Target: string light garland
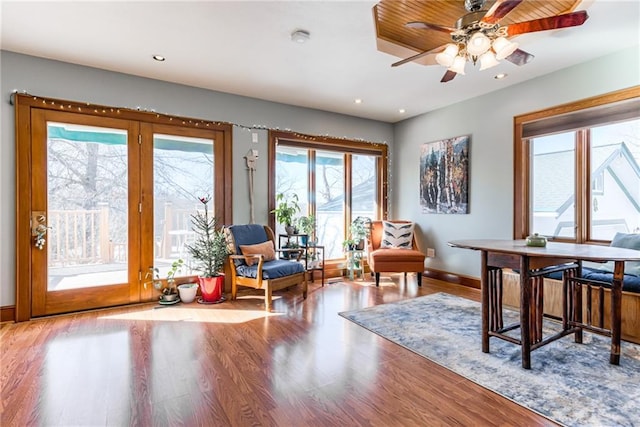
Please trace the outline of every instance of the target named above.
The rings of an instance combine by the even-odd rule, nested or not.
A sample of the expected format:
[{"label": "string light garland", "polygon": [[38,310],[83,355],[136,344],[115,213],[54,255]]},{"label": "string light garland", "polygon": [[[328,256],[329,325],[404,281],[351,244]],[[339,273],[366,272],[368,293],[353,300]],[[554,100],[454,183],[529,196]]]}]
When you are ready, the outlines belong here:
[{"label": "string light garland", "polygon": [[354,141],[367,143],[375,146],[384,145],[388,145],[387,141],[375,142],[359,138],[345,137],[338,137],[327,134],[323,135],[314,135],[297,132],[289,128],[281,128],[255,124],[249,125],[220,121],[216,121],[197,119],[184,119],[165,113],[160,113],[153,109],[146,108],[139,106],[133,108],[129,107],[107,107],[100,105],[92,104],[88,102],[84,103],[65,101],[31,95],[26,90],[20,91],[14,89],[11,94],[10,104],[14,106],[14,95],[19,94],[30,97],[35,101],[47,105],[54,106],[58,106],[60,110],[83,112],[92,112],[95,114],[104,114],[111,113],[120,114],[124,111],[146,113],[152,114],[158,119],[164,118],[170,121],[181,120],[183,125],[189,125],[198,127],[225,126],[232,126],[248,132],[257,130],[276,131],[282,131],[290,133],[297,138],[302,140],[315,141],[328,138],[346,141]]},{"label": "string light garland", "polygon": [[[25,96],[30,97],[36,103],[40,102],[45,105],[52,107],[58,107],[59,110],[85,113],[117,115],[127,112],[144,113],[154,117],[159,120],[165,120],[169,122],[180,121],[185,125],[207,128],[225,126],[230,126],[244,131],[251,132],[256,130],[275,131],[280,131],[287,132],[297,139],[308,141],[320,141],[328,138],[343,141],[355,141],[369,144],[375,147],[383,145],[389,146],[387,141],[377,142],[369,141],[361,138],[337,137],[328,134],[322,135],[314,135],[296,132],[289,128],[270,127],[263,125],[246,125],[229,122],[182,118],[172,115],[158,112],[154,109],[150,109],[139,106],[133,108],[127,107],[111,107],[94,104],[87,102],[72,102],[38,96],[29,94],[26,90],[20,91],[16,89],[11,92],[9,103],[15,105],[15,96],[19,94]],[[392,183],[391,162],[391,150],[387,150],[388,172],[388,182]],[[391,185],[387,185],[387,209],[390,210],[391,202]]]}]

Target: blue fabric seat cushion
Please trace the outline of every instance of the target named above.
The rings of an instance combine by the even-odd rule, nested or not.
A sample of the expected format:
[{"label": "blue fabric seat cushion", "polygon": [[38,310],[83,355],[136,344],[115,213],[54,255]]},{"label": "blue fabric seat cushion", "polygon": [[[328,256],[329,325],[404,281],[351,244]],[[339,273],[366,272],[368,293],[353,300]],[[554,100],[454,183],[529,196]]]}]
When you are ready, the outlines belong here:
[{"label": "blue fabric seat cushion", "polygon": [[[630,233],[623,233],[617,232],[609,245],[613,247],[625,248],[629,249],[640,250],[640,234]],[[610,261],[605,263],[595,263],[585,262],[584,266],[602,271],[613,273],[614,269],[614,261]],[[625,274],[640,276],[640,262],[632,261],[627,261],[625,264]]]},{"label": "blue fabric seat cushion", "polygon": [[[282,277],[289,276],[297,273],[301,273],[305,271],[304,266],[299,262],[277,259],[272,261],[264,262],[262,272],[262,279],[265,280],[276,279]],[[236,274],[240,276],[253,278],[257,278],[257,265],[249,266],[245,264],[236,267]]]},{"label": "blue fabric seat cushion", "polygon": [[[611,283],[613,278],[613,273],[606,270],[596,269],[598,268],[582,267],[582,277],[588,279]],[[625,274],[623,280],[623,290],[629,292],[640,293],[640,276]],[[545,276],[548,278],[558,280],[562,280],[562,272],[556,272]],[[610,285],[604,287],[610,288]]]}]

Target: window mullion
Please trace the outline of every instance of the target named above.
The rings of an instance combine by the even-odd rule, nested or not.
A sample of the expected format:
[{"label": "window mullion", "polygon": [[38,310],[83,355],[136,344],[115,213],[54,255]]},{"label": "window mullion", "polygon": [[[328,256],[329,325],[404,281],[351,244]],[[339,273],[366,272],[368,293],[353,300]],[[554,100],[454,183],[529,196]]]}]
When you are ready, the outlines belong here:
[{"label": "window mullion", "polygon": [[353,193],[352,188],[352,155],[348,153],[345,153],[344,158],[344,175],[345,173],[344,182],[345,208],[344,224],[345,224],[344,231],[345,229],[345,239],[349,237],[349,228],[351,223],[352,217],[352,197]]},{"label": "window mullion", "polygon": [[575,237],[577,243],[583,243],[589,240],[589,211],[591,204],[589,200],[591,192],[589,174],[590,167],[589,162],[589,151],[588,130],[582,129],[575,132],[576,147],[575,188],[575,223],[576,229]]},{"label": "window mullion", "polygon": [[312,215],[317,216],[316,209],[317,209],[316,202],[317,199],[316,194],[317,185],[316,187],[316,150],[309,149],[308,154],[308,215]]}]

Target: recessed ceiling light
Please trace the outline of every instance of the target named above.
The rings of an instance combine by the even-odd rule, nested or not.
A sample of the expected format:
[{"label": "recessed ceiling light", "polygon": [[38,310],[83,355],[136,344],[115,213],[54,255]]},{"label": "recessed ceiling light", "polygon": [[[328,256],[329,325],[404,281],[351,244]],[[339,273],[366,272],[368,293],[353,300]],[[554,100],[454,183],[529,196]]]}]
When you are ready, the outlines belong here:
[{"label": "recessed ceiling light", "polygon": [[160,55],[155,54],[157,55],[153,55],[153,59],[157,61],[162,62],[166,60],[167,59],[164,56]]},{"label": "recessed ceiling light", "polygon": [[297,43],[301,44],[306,42],[311,39],[310,38],[310,34],[308,31],[304,30],[295,30],[295,31],[291,33],[291,40]]},{"label": "recessed ceiling light", "polygon": [[362,99],[358,99],[360,98],[356,99],[355,98],[354,103],[359,104],[363,103],[362,102]]},{"label": "recessed ceiling light", "polygon": [[405,109],[401,108],[398,110],[400,114],[404,114],[406,111]]},{"label": "recessed ceiling light", "polygon": [[500,80],[505,78],[509,75],[505,73],[501,73],[496,75],[495,74],[494,79]]}]

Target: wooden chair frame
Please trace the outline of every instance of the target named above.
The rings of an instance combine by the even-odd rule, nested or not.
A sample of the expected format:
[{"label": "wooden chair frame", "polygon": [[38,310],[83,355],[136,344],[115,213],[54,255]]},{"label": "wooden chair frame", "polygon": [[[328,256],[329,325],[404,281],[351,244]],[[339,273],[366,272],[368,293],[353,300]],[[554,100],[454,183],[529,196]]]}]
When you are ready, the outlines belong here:
[{"label": "wooden chair frame", "polygon": [[[272,305],[272,292],[280,290],[302,283],[303,299],[306,299],[308,291],[307,274],[305,270],[301,272],[279,278],[266,280],[262,278],[262,273],[265,262],[263,254],[251,255],[234,255],[229,255],[229,260],[231,275],[231,299],[235,301],[237,294],[237,286],[243,286],[255,289],[261,289],[265,291],[265,310],[270,312]],[[246,277],[237,275],[235,261],[240,260],[246,261],[252,258],[258,258],[256,278]],[[265,228],[268,239],[275,243],[273,232],[267,225]]]}]

